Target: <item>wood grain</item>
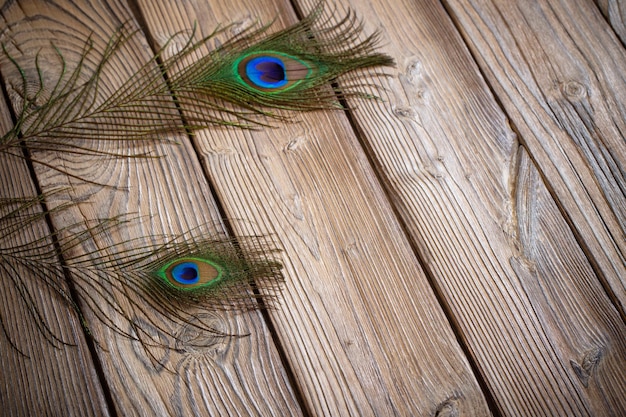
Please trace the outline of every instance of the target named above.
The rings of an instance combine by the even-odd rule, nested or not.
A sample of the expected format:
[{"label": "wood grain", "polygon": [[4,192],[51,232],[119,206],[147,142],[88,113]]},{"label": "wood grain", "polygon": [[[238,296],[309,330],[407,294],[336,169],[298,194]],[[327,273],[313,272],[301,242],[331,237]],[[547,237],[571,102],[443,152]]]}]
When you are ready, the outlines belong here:
[{"label": "wood grain", "polygon": [[623,44],[626,45],[626,3],[622,0],[596,0],[596,3],[603,14]]},{"label": "wood grain", "polygon": [[[383,29],[384,50],[398,61],[398,70],[387,84],[386,106],[359,102],[352,113],[376,167],[421,256],[475,363],[502,415],[619,415],[624,409],[623,394],[624,324],[581,248],[547,190],[511,128],[443,8],[437,2],[352,2],[351,6],[365,14],[366,27]],[[587,390],[581,363],[590,369],[588,357],[607,361],[599,384]],[[610,258],[609,263],[619,269],[619,258]]]},{"label": "wood grain", "polygon": [[[437,414],[490,415],[483,396],[423,273],[364,154],[343,114],[324,112],[294,116],[296,123],[248,132],[230,129],[212,129],[197,133],[197,145],[203,155],[205,168],[214,182],[219,197],[229,217],[249,219],[249,223],[237,226],[242,233],[268,233],[276,236],[282,246],[288,282],[281,307],[271,312],[280,339],[311,415],[433,415]],[[140,7],[154,39],[162,41],[167,34],[191,27],[196,19],[203,34],[209,34],[218,23],[237,22],[236,29],[257,19],[265,23],[277,16],[276,29],[296,21],[286,3],[255,1],[192,3],[140,1]]]},{"label": "wood grain", "polygon": [[[23,268],[14,272],[13,279],[19,280],[31,296],[34,304],[55,336],[69,345],[54,344],[44,336],[30,310],[9,278],[4,274],[12,270],[0,267],[3,275],[0,280],[0,316],[4,332],[0,334],[0,409],[3,416],[108,416],[109,412],[81,326],[74,312],[63,299],[31,271]],[[9,154],[0,153],[0,198],[28,198],[37,195],[24,159]],[[0,237],[0,249],[13,248],[36,243],[42,238],[52,248],[49,229],[43,218],[25,227],[20,234]],[[0,100],[0,132],[7,132],[11,125],[10,114],[4,100]],[[28,214],[35,216],[41,213],[41,207],[36,207]],[[65,291],[64,278],[60,273],[56,278]],[[0,254],[0,266],[6,262]],[[8,207],[2,207],[2,214],[6,214]]]},{"label": "wood grain", "polygon": [[623,317],[626,317],[626,177],[624,170],[626,163],[626,77],[626,52],[593,3],[586,1],[535,2],[532,8],[497,1],[477,4],[469,1],[449,5],[489,82],[494,88],[522,142],[527,148],[574,231]]},{"label": "wood grain", "polygon": [[574,238],[551,196],[548,192],[539,173],[526,152],[520,151],[515,201],[521,252],[517,257],[511,259],[511,264],[524,284],[525,289],[529,294],[542,327],[550,339],[550,344],[558,347],[558,362],[566,367],[567,378],[572,379],[574,375],[579,381],[585,408],[580,414],[603,415],[621,415],[626,408],[623,380],[626,373],[623,365],[626,361],[626,328],[616,309],[612,307],[603,287],[599,283],[589,263],[581,249],[576,247]]},{"label": "wood grain", "polygon": [[[87,313],[95,337],[100,343],[99,355],[119,415],[129,416],[140,415],[273,415],[280,410],[294,416],[300,412],[268,330],[259,313],[242,314],[224,313],[209,317],[216,327],[245,337],[216,338],[194,332],[190,327],[172,328],[167,318],[151,315],[149,305],[144,316],[136,309],[135,323],[159,321],[179,337],[175,349],[144,349],[135,342],[114,332]],[[196,234],[219,231],[221,223],[210,189],[188,140],[180,135],[126,148],[106,140],[89,144],[103,151],[131,154],[147,150],[162,159],[97,158],[80,155],[44,153],[37,158],[89,181],[82,181],[41,165],[35,168],[43,191],[61,186],[70,187],[63,197],[68,201],[88,201],[63,212],[63,216],[52,216],[56,228],[87,219],[108,218],[127,213],[140,219],[82,246],[76,252],[91,253],[110,244],[116,244],[119,250],[130,249],[129,240],[144,237],[146,244],[154,244],[158,239],[150,236],[177,233],[193,229]],[[112,34],[124,23],[136,27],[127,5],[119,2],[26,2],[7,3],[1,10],[6,23],[3,32],[12,53],[24,67],[28,76],[37,78],[33,67],[35,51],[41,50],[39,62],[47,82],[54,81],[59,69],[59,62],[51,48],[51,40],[60,49],[69,63],[76,62],[87,38],[91,35],[95,50],[102,50]],[[144,39],[138,35],[129,40],[103,71],[100,91],[103,97],[116,90],[129,75],[152,57]],[[16,75],[3,66],[2,70],[7,84],[18,82]],[[111,319],[124,330],[130,330],[128,322],[121,320],[111,311]],[[174,343],[154,327],[152,337]],[[92,68],[95,62],[90,59],[85,63]]]},{"label": "wood grain", "polygon": [[[122,214],[141,218],[83,245],[75,254],[90,252],[137,238],[155,244],[160,233],[211,233],[225,230],[216,198],[236,235],[270,235],[280,247],[288,283],[268,326],[261,314],[204,313],[198,318],[225,332],[250,336],[224,338],[147,313],[136,318],[155,339],[174,344],[173,349],[145,349],[88,316],[115,410],[108,410],[78,323],[68,307],[41,288],[36,288],[37,300],[56,332],[79,346],[56,349],[43,339],[33,323],[19,320],[27,314],[5,279],[0,287],[1,315],[30,359],[22,357],[0,334],[0,404],[7,415],[260,415],[378,415],[622,416],[626,414],[625,235],[625,52],[620,42],[621,0],[508,2],[504,0],[451,2],[395,0],[349,0],[333,14],[340,19],[348,3],[364,20],[366,34],[381,30],[383,50],[397,60],[389,78],[367,73],[362,79],[380,86],[381,101],[350,101],[351,112],[318,112],[293,116],[293,122],[251,131],[228,128],[205,129],[192,141],[179,134],[129,146],[100,141],[88,145],[129,155],[147,150],[161,159],[87,157],[47,152],[36,157],[68,173],[36,165],[36,177],[44,191],[69,187],[51,203],[82,202],[51,217],[54,227]],[[166,53],[174,52],[197,22],[199,37],[209,35],[218,24],[236,23],[207,46],[214,46],[250,24],[276,19],[274,30],[297,21],[290,2],[273,0],[149,1],[5,1],[0,8],[0,39],[24,67],[29,78],[38,79],[32,60],[38,50],[45,80],[54,80],[60,68],[50,41],[74,64],[90,34],[98,51],[123,22],[140,30],[105,69],[101,94],[106,97],[178,30]],[[33,182],[22,160],[2,155],[0,170],[0,197],[34,194]],[[14,106],[19,76],[2,60],[0,72]],[[21,237],[26,242],[49,233],[43,223]],[[176,336],[176,341],[149,324],[153,319]],[[8,113],[0,101],[2,129],[10,127]],[[295,5],[304,14],[315,1],[304,0]]]}]

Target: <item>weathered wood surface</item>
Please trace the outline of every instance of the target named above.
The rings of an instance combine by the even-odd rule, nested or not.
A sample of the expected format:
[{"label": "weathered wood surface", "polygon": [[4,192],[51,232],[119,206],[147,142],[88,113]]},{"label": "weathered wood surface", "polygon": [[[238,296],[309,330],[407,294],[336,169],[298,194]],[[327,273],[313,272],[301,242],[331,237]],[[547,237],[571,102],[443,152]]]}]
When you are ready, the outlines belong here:
[{"label": "weathered wood surface", "polygon": [[[366,34],[381,29],[383,47],[398,63],[388,78],[371,75],[385,101],[355,102],[350,114],[327,112],[295,115],[295,123],[253,131],[219,128],[200,131],[192,141],[177,135],[178,147],[161,141],[153,146],[165,159],[95,161],[51,154],[40,157],[117,189],[76,182],[58,172],[36,165],[36,180],[44,191],[70,184],[65,199],[92,201],[51,219],[54,225],[131,212],[150,216],[113,240],[165,232],[180,232],[205,223],[219,225],[218,201],[237,235],[271,234],[281,247],[287,282],[278,310],[269,312],[271,332],[261,314],[215,315],[216,325],[249,338],[207,338],[208,349],[161,352],[159,357],[175,372],[153,367],[137,346],[102,326],[92,326],[94,335],[106,349],[96,348],[104,379],[98,381],[77,322],[64,304],[44,295],[39,301],[61,321],[58,325],[79,347],[49,348],[32,326],[25,325],[19,340],[29,347],[30,360],[14,352],[2,338],[1,408],[15,415],[62,415],[149,415],[506,415],[619,416],[626,413],[625,238],[625,51],[597,6],[592,1],[481,2],[389,1],[350,0],[350,6],[364,19]],[[90,32],[99,48],[123,21],[141,29],[104,76],[111,91],[173,34],[197,23],[202,36],[224,21],[244,25],[277,17],[277,29],[298,19],[288,1],[185,2],[139,0],[130,7],[120,0],[106,2],[14,1],[3,3],[0,39],[31,73],[35,51],[49,49],[50,39],[70,58],[76,58]],[[28,193],[34,192],[26,167],[20,161],[2,164],[3,194],[18,193],[8,185],[21,177]],[[619,2],[600,3],[619,35]],[[3,61],[0,70],[10,96],[18,75]],[[3,280],[3,315],[20,307]],[[52,80],[55,75],[53,55],[42,53]],[[3,131],[10,126],[5,108]],[[313,5],[298,4],[303,13]]]},{"label": "weathered wood surface", "polygon": [[[448,16],[438,4],[393,2],[393,6],[382,3],[372,3],[368,23],[373,27],[394,27],[395,31],[385,31],[389,47],[399,64],[399,74],[390,81],[389,107],[360,105],[354,115],[361,130],[369,133],[367,143],[373,154],[373,163],[381,168],[383,179],[442,297],[464,337],[472,357],[503,414],[550,415],[610,415],[623,407],[624,383],[617,382],[626,362],[623,321],[610,298],[623,298],[623,253],[614,249],[624,245],[624,235],[614,211],[623,208],[623,168],[615,169],[613,184],[622,184],[608,191],[612,197],[588,203],[583,211],[590,217],[598,206],[605,206],[610,227],[601,224],[597,232],[584,235],[585,251],[597,236],[610,241],[605,248],[596,244],[599,259],[607,259],[606,271],[594,271],[573,237],[554,202],[545,201],[546,189],[557,188],[551,181],[561,180],[547,173],[547,185],[533,179],[538,174],[526,153],[548,167],[551,159],[543,160],[535,156],[536,149],[523,146],[476,68]],[[607,352],[606,345],[616,348],[603,359],[615,385],[599,380],[600,390],[583,388],[588,382],[579,378],[576,366],[593,351]],[[606,128],[619,167],[623,167],[624,145],[610,124]],[[623,92],[614,86],[596,94],[624,104]],[[523,18],[513,23],[514,13],[508,13],[502,29],[512,27],[524,34]],[[618,104],[609,119],[621,126],[624,119]],[[569,206],[578,207],[575,194],[561,193]],[[591,168],[574,153],[570,158],[586,170]],[[613,282],[609,297],[598,279]],[[512,93],[525,89],[525,79],[510,87]],[[569,165],[563,157],[562,165],[575,172],[579,165]],[[523,114],[525,120],[536,116],[536,109]],[[569,20],[576,18],[565,10],[559,16]],[[490,51],[494,43],[484,43],[481,50]],[[550,36],[547,28],[535,30]],[[613,51],[618,61],[623,52]],[[530,10],[541,6],[534,1]]]},{"label": "weathered wood surface", "polygon": [[624,48],[592,2],[591,1],[533,2],[532,7],[522,7],[506,1],[495,1],[489,7],[468,2],[463,8],[451,5],[471,48],[525,146],[532,155],[576,234],[580,236],[601,280],[605,282],[622,315],[626,316],[626,204],[625,190],[626,178],[624,168],[626,161],[626,93],[624,89],[626,75],[626,57]]},{"label": "weathered wood surface", "polygon": [[[105,416],[109,415],[95,365],[89,351],[80,324],[67,303],[39,280],[24,265],[17,273],[23,278],[24,288],[18,289],[6,277],[10,271],[3,262],[0,268],[0,314],[3,330],[0,340],[0,402],[2,415],[14,415],[51,416],[64,415],[66,410],[74,411],[68,415],[85,416]],[[36,190],[24,160],[18,156],[22,151],[17,150],[16,155],[0,154],[0,199],[36,197]],[[23,230],[22,235],[0,236],[0,248],[10,247],[52,245],[48,224],[41,218]],[[29,297],[45,311],[46,322],[53,334],[43,334],[37,322],[30,320],[28,301]],[[0,101],[0,132],[6,132],[11,126],[10,112],[4,101]],[[15,209],[15,205],[0,205],[0,215],[4,215]],[[55,276],[61,283],[65,279],[61,273]],[[36,206],[31,209],[33,213],[41,212],[41,208]],[[51,335],[60,339],[51,343]],[[32,253],[41,253],[32,247]],[[63,342],[75,346],[63,346]]]},{"label": "weathered wood surface", "polygon": [[616,34],[621,40],[622,44],[626,44],[626,3],[622,0],[595,0],[598,6],[605,17],[609,22]]}]

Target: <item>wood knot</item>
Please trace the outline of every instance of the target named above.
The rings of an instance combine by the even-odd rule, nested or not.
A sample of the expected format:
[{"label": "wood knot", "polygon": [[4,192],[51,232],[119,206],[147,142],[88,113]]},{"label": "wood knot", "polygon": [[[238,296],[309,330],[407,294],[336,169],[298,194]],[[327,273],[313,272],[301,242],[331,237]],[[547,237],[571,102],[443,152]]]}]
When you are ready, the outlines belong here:
[{"label": "wood knot", "polygon": [[411,119],[411,120],[415,119],[416,114],[414,110],[412,108],[408,107],[404,107],[394,106],[393,108],[393,112],[398,118]]},{"label": "wood knot", "polygon": [[573,360],[570,360],[570,363],[575,373],[585,388],[589,387],[588,386],[589,380],[592,374],[596,370],[597,366],[603,355],[602,349],[598,347],[586,351],[583,355],[582,360],[580,364]]},{"label": "wood knot", "polygon": [[299,148],[300,148],[306,144],[307,140],[305,136],[296,136],[296,137],[288,141],[286,145],[284,146],[283,151],[287,153],[291,152],[295,152],[299,150]]},{"label": "wood knot", "polygon": [[218,146],[213,146],[209,147],[208,145],[205,149],[205,152],[213,156],[222,157],[229,157],[235,154],[237,152],[231,147],[227,146],[223,146],[217,145]]},{"label": "wood knot", "polygon": [[456,399],[450,398],[440,403],[435,412],[434,417],[459,417],[459,410],[456,403]]},{"label": "wood knot", "polygon": [[429,82],[428,75],[425,73],[422,62],[417,58],[413,58],[407,65],[404,73],[399,74],[399,79],[406,93],[413,100],[424,101]]},{"label": "wood knot", "polygon": [[347,257],[352,258],[359,258],[360,256],[360,251],[357,242],[352,242],[345,245],[343,252]]},{"label": "wood knot", "polygon": [[565,82],[561,83],[560,87],[561,91],[565,98],[566,98],[570,101],[579,101],[585,98],[587,94],[587,90],[583,84],[574,80],[570,80]]},{"label": "wood knot", "polygon": [[423,81],[423,74],[422,65],[420,61],[416,59],[414,59],[407,65],[406,70],[406,75],[407,79],[411,84],[418,85]]},{"label": "wood knot", "polygon": [[229,343],[231,331],[228,320],[216,313],[204,313],[194,317],[181,327],[176,334],[176,349],[178,352],[192,354],[207,354],[215,356],[226,350]]},{"label": "wood knot", "polygon": [[232,36],[239,36],[247,30],[256,23],[256,19],[252,17],[253,16],[249,14],[234,22],[231,26],[230,33],[231,31]]}]

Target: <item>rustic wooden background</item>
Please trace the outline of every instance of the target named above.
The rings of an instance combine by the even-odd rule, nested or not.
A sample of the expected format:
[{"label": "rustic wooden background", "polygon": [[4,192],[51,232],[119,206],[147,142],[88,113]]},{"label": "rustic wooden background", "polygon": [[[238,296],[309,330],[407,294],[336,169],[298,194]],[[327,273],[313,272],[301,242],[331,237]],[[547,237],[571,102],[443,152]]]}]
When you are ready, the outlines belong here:
[{"label": "rustic wooden background", "polygon": [[[207,349],[187,347],[159,353],[169,369],[155,369],[132,342],[95,323],[91,331],[103,346],[90,348],[78,321],[65,304],[42,288],[38,303],[61,335],[79,346],[59,348],[50,345],[14,302],[15,295],[3,281],[0,303],[6,326],[26,350],[28,359],[11,348],[5,337],[0,337],[0,414],[8,416],[287,416],[626,416],[626,4],[620,0],[418,0],[343,0],[338,9],[351,8],[364,20],[366,33],[381,30],[383,50],[398,62],[387,78],[371,74],[384,101],[356,101],[352,112],[319,112],[294,115],[293,122],[251,132],[228,127],[203,130],[194,139],[174,137],[179,144],[157,143],[162,159],[93,161],[80,156],[45,154],[40,158],[110,187],[81,182],[39,165],[32,176],[24,161],[4,155],[0,164],[1,196],[33,195],[36,181],[43,191],[69,186],[65,199],[91,201],[53,217],[53,227],[87,219],[131,212],[148,216],[128,234],[177,233],[226,216],[235,235],[271,234],[281,249],[287,282],[277,309],[266,313],[216,314],[213,319],[219,328],[251,336],[229,339],[199,334]],[[314,6],[310,1],[258,0],[85,0],[65,1],[5,0],[1,5],[0,39],[32,74],[34,53],[41,49],[43,68],[52,39],[70,62],[78,57],[89,34],[100,49],[123,21],[140,30],[104,76],[110,92],[174,33],[199,25],[199,33],[207,36],[220,23],[236,22],[235,28],[276,18],[276,29],[291,24]],[[1,72],[8,96],[0,101],[1,131],[13,126],[9,109],[18,76],[3,57]],[[24,241],[48,234],[44,221],[23,237]]]}]

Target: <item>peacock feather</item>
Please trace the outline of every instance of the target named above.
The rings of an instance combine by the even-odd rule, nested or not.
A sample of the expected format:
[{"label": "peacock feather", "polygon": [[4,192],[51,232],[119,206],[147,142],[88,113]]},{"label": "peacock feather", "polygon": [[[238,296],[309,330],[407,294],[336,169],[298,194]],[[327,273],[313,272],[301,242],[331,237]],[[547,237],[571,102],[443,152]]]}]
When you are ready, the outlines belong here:
[{"label": "peacock feather", "polygon": [[[235,239],[222,235],[199,238],[192,238],[181,235],[172,237],[159,237],[166,242],[160,245],[144,246],[124,242],[124,248],[114,245],[101,251],[101,256],[94,259],[93,255],[66,259],[65,269],[72,275],[75,289],[81,300],[85,317],[96,319],[118,333],[138,340],[147,346],[163,344],[165,340],[175,340],[177,330],[190,323],[203,330],[220,333],[211,324],[193,319],[203,313],[225,310],[247,311],[263,308],[271,308],[283,281],[280,263],[273,259],[276,252],[267,238],[248,236]],[[166,339],[155,338],[155,331]],[[106,300],[107,306],[102,306],[102,300]]]},{"label": "peacock feather", "polygon": [[[220,333],[213,325],[196,319],[204,313],[222,310],[244,311],[271,307],[283,281],[280,263],[273,259],[277,252],[268,238],[248,236],[235,239],[224,235],[214,235],[207,237],[189,237],[200,231],[174,236],[152,236],[147,240],[163,242],[146,245],[146,239],[132,239],[85,252],[84,248],[97,246],[96,241],[106,241],[111,231],[122,226],[126,228],[136,219],[113,218],[66,226],[55,233],[15,245],[3,245],[14,236],[28,234],[29,227],[42,220],[46,214],[36,209],[43,197],[0,200],[0,232],[4,237],[0,245],[0,272],[3,284],[12,286],[33,322],[48,341],[56,346],[72,344],[55,333],[36,301],[40,284],[46,287],[76,313],[88,335],[93,322],[97,321],[118,334],[140,341],[144,347],[170,345],[176,342],[177,332],[182,326],[191,325],[204,331]],[[23,351],[13,340],[4,318],[0,312],[0,326],[10,343],[19,351]],[[52,212],[64,211],[69,206],[59,205]],[[25,275],[37,282],[26,282]]]},{"label": "peacock feather", "polygon": [[[103,153],[83,141],[104,140],[129,142],[137,139],[154,140],[162,133],[173,132],[187,133],[214,125],[231,125],[246,127],[267,123],[261,116],[285,119],[284,110],[308,110],[342,108],[339,101],[347,96],[374,97],[361,91],[359,82],[347,83],[342,87],[330,83],[342,75],[367,68],[393,65],[392,58],[373,51],[378,39],[377,33],[360,42],[361,25],[351,12],[337,24],[321,18],[321,7],[298,23],[286,29],[269,34],[270,25],[249,28],[191,64],[185,65],[191,54],[219,35],[225,35],[226,28],[217,29],[199,42],[192,42],[193,34],[182,48],[170,57],[164,57],[168,42],[117,90],[106,97],[103,93],[101,77],[111,59],[136,32],[124,26],[114,34],[97,59],[93,40],[88,39],[75,66],[71,71],[59,48],[54,47],[60,68],[60,75],[53,86],[46,86],[44,73],[39,62],[39,55],[35,59],[37,80],[30,80],[12,53],[3,44],[4,56],[17,70],[21,82],[12,86],[13,97],[17,97],[16,122],[12,130],[0,138],[0,151],[25,143],[31,151],[50,150],[89,154]],[[88,68],[86,63],[96,60],[95,68]]]},{"label": "peacock feather", "polygon": [[[192,103],[197,100],[208,107],[219,111],[224,109],[207,97],[217,97],[254,113],[260,113],[272,117],[283,117],[282,113],[274,112],[270,109],[293,110],[312,110],[341,108],[340,99],[349,96],[374,97],[360,92],[357,83],[347,86],[330,88],[331,82],[346,73],[372,67],[393,65],[392,59],[386,55],[373,52],[379,35],[375,34],[361,42],[357,41],[361,31],[361,25],[351,12],[337,24],[321,19],[321,10],[318,9],[294,26],[270,35],[266,34],[268,27],[263,27],[235,39],[171,77],[171,84],[178,101],[184,109],[193,108]],[[232,114],[248,121],[248,113],[235,110]],[[233,123],[231,119],[225,118],[215,122]],[[191,121],[195,120],[197,114],[192,112]]]}]

